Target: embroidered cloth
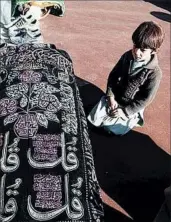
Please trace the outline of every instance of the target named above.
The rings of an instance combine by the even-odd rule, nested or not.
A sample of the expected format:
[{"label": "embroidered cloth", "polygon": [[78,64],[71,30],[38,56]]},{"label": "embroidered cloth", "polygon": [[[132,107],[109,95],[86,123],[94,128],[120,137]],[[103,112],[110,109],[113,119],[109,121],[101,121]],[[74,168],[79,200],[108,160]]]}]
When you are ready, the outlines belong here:
[{"label": "embroidered cloth", "polygon": [[103,215],[102,202],[99,193],[99,186],[96,175],[92,153],[92,149],[87,128],[87,123],[82,103],[76,83],[71,59],[66,52],[56,49],[54,46],[45,44],[24,44],[19,46],[3,44],[0,48],[0,159],[0,221],[5,222],[34,222],[38,221],[61,222],[69,222],[73,221],[86,222],[90,221],[97,222],[103,221]]}]

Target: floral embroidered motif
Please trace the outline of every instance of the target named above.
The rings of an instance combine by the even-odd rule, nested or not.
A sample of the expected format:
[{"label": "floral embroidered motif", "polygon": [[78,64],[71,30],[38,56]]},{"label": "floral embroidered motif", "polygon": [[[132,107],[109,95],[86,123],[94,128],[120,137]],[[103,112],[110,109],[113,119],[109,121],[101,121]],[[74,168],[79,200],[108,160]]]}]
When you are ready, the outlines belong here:
[{"label": "floral embroidered motif", "polygon": [[48,127],[48,121],[53,121],[59,124],[59,120],[56,114],[62,107],[62,106],[57,97],[52,94],[60,91],[55,87],[50,85],[46,82],[41,82],[42,74],[37,72],[29,71],[25,71],[18,75],[18,79],[22,82],[17,84],[12,85],[6,88],[6,93],[9,98],[5,98],[0,100],[0,116],[8,116],[4,120],[4,125],[12,123],[16,121],[14,127],[14,131],[16,135],[22,138],[28,138],[34,137],[38,129],[38,124],[46,128]]},{"label": "floral embroidered motif", "polygon": [[6,115],[14,113],[17,109],[17,101],[12,99],[4,98],[5,99],[1,99],[0,102],[0,116],[6,116]]},{"label": "floral embroidered motif", "polygon": [[42,75],[40,73],[31,71],[25,71],[19,75],[19,79],[23,82],[30,83],[36,83],[41,81]]}]

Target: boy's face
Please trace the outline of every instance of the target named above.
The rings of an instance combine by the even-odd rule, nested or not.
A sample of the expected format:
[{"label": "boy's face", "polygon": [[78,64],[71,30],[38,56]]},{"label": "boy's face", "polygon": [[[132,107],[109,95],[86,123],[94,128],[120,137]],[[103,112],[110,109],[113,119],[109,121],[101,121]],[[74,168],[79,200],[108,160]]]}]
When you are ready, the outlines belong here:
[{"label": "boy's face", "polygon": [[142,48],[144,49],[138,48],[137,49],[135,45],[134,45],[132,50],[134,59],[137,61],[149,61],[151,59],[151,55],[155,53],[152,49],[148,48]]}]

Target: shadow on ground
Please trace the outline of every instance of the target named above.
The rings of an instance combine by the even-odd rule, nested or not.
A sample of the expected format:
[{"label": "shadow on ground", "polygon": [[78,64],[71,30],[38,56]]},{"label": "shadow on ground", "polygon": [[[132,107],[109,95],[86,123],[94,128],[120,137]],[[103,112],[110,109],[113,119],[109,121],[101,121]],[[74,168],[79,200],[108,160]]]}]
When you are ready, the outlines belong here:
[{"label": "shadow on ground", "polygon": [[159,19],[167,22],[171,23],[171,13],[170,15],[171,9],[171,5],[168,0],[145,0],[143,1],[148,2],[152,4],[156,5],[156,6],[168,11],[168,14],[167,12],[163,12],[155,11],[150,12],[150,14]]},{"label": "shadow on ground", "polygon": [[171,12],[171,9],[170,0],[145,0],[143,1],[148,2],[155,5],[156,6],[168,11]]},{"label": "shadow on ground", "polygon": [[[90,136],[92,144],[93,152],[97,175],[101,188],[123,208],[124,208],[131,217],[137,222],[152,222],[160,208],[164,200],[164,189],[169,186],[170,178],[169,166],[170,156],[159,147],[155,143],[149,136],[135,131],[131,131],[126,135],[121,137],[109,135],[102,130],[93,127],[89,125]],[[81,96],[84,106],[86,114],[87,115],[95,104],[99,101],[101,97],[104,93],[98,88],[92,84],[78,78],[77,80]],[[109,207],[105,206],[105,222],[110,222],[115,221],[119,222],[128,221],[132,221]]]},{"label": "shadow on ground", "polygon": [[150,14],[157,18],[167,22],[171,23],[171,14],[162,12],[151,11],[153,12],[150,12]]}]

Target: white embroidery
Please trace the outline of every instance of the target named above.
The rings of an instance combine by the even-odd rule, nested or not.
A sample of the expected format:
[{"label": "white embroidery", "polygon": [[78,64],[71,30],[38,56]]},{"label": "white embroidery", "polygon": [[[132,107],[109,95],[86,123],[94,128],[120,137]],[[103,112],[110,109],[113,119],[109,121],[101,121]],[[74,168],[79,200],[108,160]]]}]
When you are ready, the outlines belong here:
[{"label": "white embroidery", "polygon": [[[6,205],[4,202],[4,196],[5,186],[6,174],[4,174],[1,179],[0,184],[0,221],[4,222],[8,222],[12,221],[15,216],[16,216],[18,209],[16,200],[14,198],[10,198],[7,202]],[[7,193],[8,196],[13,195],[15,196],[19,194],[18,191],[14,190],[8,190]],[[4,213],[8,215],[9,213],[11,214],[12,212],[12,215],[8,216],[4,216],[3,217]],[[4,208],[4,204],[5,206]]]},{"label": "white embroidery", "polygon": [[63,120],[62,126],[63,130],[67,133],[71,133],[75,135],[77,135],[78,126],[77,121],[76,113],[75,109],[75,105],[73,91],[71,87],[65,83],[62,83],[61,81],[60,86],[61,91],[60,93],[62,97],[61,100],[63,105],[62,108],[64,111],[62,113],[62,122]]},{"label": "white embroidery", "polygon": [[58,209],[61,207],[62,207],[62,185],[61,176],[57,176],[47,175],[36,174],[35,176],[34,174],[34,183],[33,187],[34,191],[37,191],[35,203],[35,207],[38,207],[44,209]]},{"label": "white embroidery", "polygon": [[[9,137],[9,133],[8,131],[5,135],[4,139],[4,143],[2,153],[2,157],[0,161],[0,167],[2,171],[6,173],[7,172],[12,172],[18,169],[19,165],[20,165],[20,161],[18,155],[15,153],[10,153],[8,157],[7,156],[8,150]],[[17,140],[18,141],[14,141],[14,145],[13,143],[9,148],[11,148],[11,146],[17,146],[19,141]],[[6,163],[10,164],[11,165],[13,166],[7,166]]]},{"label": "white embroidery", "polygon": [[75,170],[79,167],[79,163],[78,159],[75,154],[76,153],[70,152],[67,155],[66,152],[65,140],[64,133],[62,133],[61,136],[61,144],[60,142],[62,152],[61,157],[51,162],[49,161],[44,161],[39,162],[35,160],[31,157],[31,149],[28,149],[27,156],[29,164],[34,168],[38,169],[49,168],[53,168],[57,166],[57,165],[61,163],[63,167],[67,172]]},{"label": "white embroidery", "polygon": [[80,177],[77,178],[77,183],[70,186],[75,187],[78,189],[80,189],[82,185],[83,181],[84,180]]},{"label": "white embroidery", "polygon": [[69,181],[68,176],[69,178],[68,174],[66,175],[65,176],[65,204],[61,207],[58,209],[45,212],[41,212],[36,210],[32,205],[31,200],[31,196],[28,196],[28,202],[27,209],[30,216],[35,220],[41,221],[45,221],[50,220],[55,218],[63,212],[66,211],[67,214],[70,219],[76,220],[81,219],[84,215],[84,209],[81,203],[78,198],[73,198],[71,202],[71,205],[75,212],[71,211],[69,202],[68,187]]}]

